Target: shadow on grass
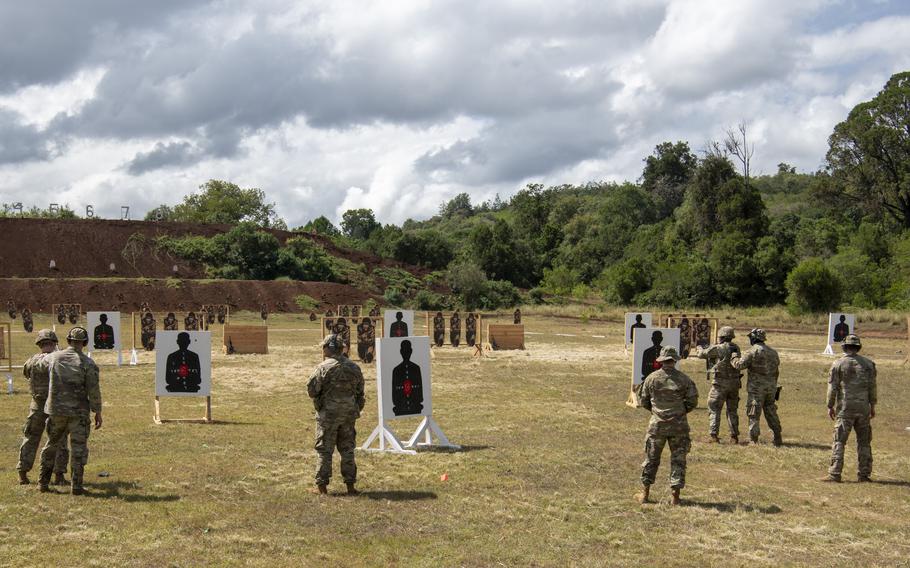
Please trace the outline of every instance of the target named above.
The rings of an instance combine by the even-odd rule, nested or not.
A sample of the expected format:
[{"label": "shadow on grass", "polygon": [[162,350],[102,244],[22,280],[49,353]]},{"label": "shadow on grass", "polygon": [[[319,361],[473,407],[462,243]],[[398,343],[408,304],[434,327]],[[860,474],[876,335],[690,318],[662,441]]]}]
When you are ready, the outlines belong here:
[{"label": "shadow on grass", "polygon": [[422,453],[460,453],[485,450],[493,448],[492,446],[486,445],[462,445],[459,449],[439,446],[419,446],[414,449]]},{"label": "shadow on grass", "polygon": [[873,479],[870,483],[881,485],[887,485],[905,487],[910,487],[910,481],[895,480],[887,479]]},{"label": "shadow on grass", "polygon": [[782,447],[790,447],[806,449],[822,450],[831,451],[831,444],[823,444],[808,442],[784,442]]},{"label": "shadow on grass", "polygon": [[734,512],[738,511],[747,512],[755,512],[765,514],[777,514],[782,512],[781,508],[775,505],[771,505],[767,507],[760,507],[738,502],[700,502],[684,500],[680,504],[685,507],[690,507],[715,510],[721,512]]},{"label": "shadow on grass", "polygon": [[139,489],[139,485],[133,482],[115,481],[108,481],[97,483],[85,483],[86,492],[85,497],[104,499],[120,499],[126,502],[170,502],[179,500],[181,496],[175,495],[149,495],[130,492],[130,490],[135,490]]},{"label": "shadow on grass", "polygon": [[260,426],[265,423],[259,422],[250,422],[236,421],[218,420],[214,420],[209,424],[214,425],[227,425],[250,426]]},{"label": "shadow on grass", "polygon": [[391,490],[387,491],[362,491],[359,496],[374,500],[403,501],[411,501],[431,499],[436,499],[437,495],[433,492],[421,491],[402,491]]}]

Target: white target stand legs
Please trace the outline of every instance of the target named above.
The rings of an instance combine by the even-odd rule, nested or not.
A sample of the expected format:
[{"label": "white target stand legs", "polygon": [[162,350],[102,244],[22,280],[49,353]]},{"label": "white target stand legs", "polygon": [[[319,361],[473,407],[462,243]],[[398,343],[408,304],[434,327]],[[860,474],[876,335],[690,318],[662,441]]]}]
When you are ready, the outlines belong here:
[{"label": "white target stand legs", "polygon": [[135,348],[134,347],[131,351],[130,360],[129,364],[132,366],[136,366],[138,363],[138,356],[137,352]]},{"label": "white target stand legs", "polygon": [[[441,447],[455,449],[461,449],[461,446],[451,443],[433,418],[428,416],[424,418],[405,446],[406,447]],[[436,437],[438,443],[433,444],[431,433]],[[424,437],[424,441],[420,442],[421,435]]]},{"label": "white target stand legs", "polygon": [[[414,455],[416,451],[405,448],[395,434],[387,427],[385,423],[380,422],[360,448],[363,451],[396,453]],[[378,441],[378,448],[371,447],[375,441]]]}]

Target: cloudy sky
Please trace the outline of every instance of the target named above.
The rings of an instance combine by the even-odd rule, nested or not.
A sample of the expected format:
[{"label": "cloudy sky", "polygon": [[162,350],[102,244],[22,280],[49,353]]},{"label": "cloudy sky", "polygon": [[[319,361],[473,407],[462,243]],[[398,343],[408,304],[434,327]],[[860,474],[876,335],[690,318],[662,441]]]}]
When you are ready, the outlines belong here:
[{"label": "cloudy sky", "polygon": [[292,227],[321,214],[335,220],[348,208],[371,207],[383,223],[432,216],[443,200],[466,190],[476,203],[500,193],[504,198],[531,181],[549,184],[638,179],[644,158],[663,140],[688,140],[695,151],[743,120],[755,144],[754,172],[773,173],[781,160],[810,172],[822,166],[829,133],[856,103],[873,97],[893,73],[910,69],[910,4],[904,0],[563,0],[302,1],[298,0],[31,0],[0,3],[0,202],[22,201],[25,206],[67,203],[80,213],[88,203],[103,217],[118,217],[121,205],[130,205],[134,219],[160,203],[174,204],[211,177],[263,189]]}]

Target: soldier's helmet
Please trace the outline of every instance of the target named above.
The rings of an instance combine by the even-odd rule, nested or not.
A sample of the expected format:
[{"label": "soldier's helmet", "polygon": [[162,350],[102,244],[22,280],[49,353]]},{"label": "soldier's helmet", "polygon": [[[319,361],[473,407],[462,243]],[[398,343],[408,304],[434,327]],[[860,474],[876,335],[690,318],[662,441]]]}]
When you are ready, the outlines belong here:
[{"label": "soldier's helmet", "polygon": [[45,341],[51,341],[56,344],[58,343],[58,339],[54,331],[49,329],[42,329],[38,331],[35,343],[37,345]]},{"label": "soldier's helmet", "polygon": [[73,341],[88,342],[88,335],[87,330],[81,327],[74,327],[69,332],[66,339],[69,341]]},{"label": "soldier's helmet", "polygon": [[766,334],[764,330],[760,328],[755,328],[750,331],[748,336],[755,341],[762,342],[766,342]]},{"label": "soldier's helmet", "polygon": [[844,346],[854,346],[858,348],[862,347],[861,341],[858,335],[852,334],[847,335],[842,344]]},{"label": "soldier's helmet", "polygon": [[735,338],[734,329],[730,326],[724,326],[719,329],[718,337],[722,339],[731,339]]},{"label": "soldier's helmet", "polygon": [[331,351],[336,353],[341,351],[342,347],[342,340],[340,336],[336,334],[329,334],[323,339],[321,343],[321,347],[327,348]]},{"label": "soldier's helmet", "polygon": [[670,360],[677,361],[679,360],[679,356],[676,348],[671,346],[666,346],[661,349],[660,354],[657,358],[657,362],[662,362]]}]

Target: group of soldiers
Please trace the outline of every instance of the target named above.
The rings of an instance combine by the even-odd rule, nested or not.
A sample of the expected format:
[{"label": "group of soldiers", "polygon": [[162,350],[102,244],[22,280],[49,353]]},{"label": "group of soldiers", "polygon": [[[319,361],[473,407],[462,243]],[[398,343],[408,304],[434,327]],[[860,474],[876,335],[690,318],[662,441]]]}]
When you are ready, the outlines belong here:
[{"label": "group of soldiers", "polygon": [[[739,444],[739,423],[738,410],[742,371],[748,371],[746,404],[751,444],[758,444],[760,435],[760,419],[763,413],[773,436],[774,447],[783,445],[781,422],[776,411],[781,388],[778,384],[780,359],[776,351],[766,344],[766,332],[760,328],[752,329],[748,335],[751,347],[743,353],[733,341],[735,335],[732,326],[720,328],[717,345],[698,347],[694,356],[708,360],[711,389],[708,397],[709,433],[711,443],[720,443],[720,412],[725,406],[732,444]],[[698,390],[691,378],[675,367],[680,357],[675,347],[663,347],[657,360],[661,367],[648,375],[638,390],[639,402],[651,415],[645,442],[645,457],[641,477],[642,488],[637,497],[640,503],[648,502],[664,447],[669,444],[671,461],[670,472],[671,504],[679,504],[681,490],[685,487],[686,459],[691,447],[690,429],[686,415],[698,405]],[[842,341],[843,355],[832,364],[829,375],[827,398],[828,415],[835,423],[831,462],[824,482],[841,482],[845,447],[851,432],[855,430],[858,450],[858,482],[870,482],[872,464],[871,423],[877,402],[876,367],[871,359],[859,355],[862,345],[858,335],[849,334]]]},{"label": "group of soldiers", "polygon": [[[102,426],[102,403],[97,365],[83,351],[90,339],[86,328],[76,326],[66,336],[68,347],[59,351],[56,333],[45,328],[37,332],[36,344],[39,349],[23,366],[32,397],[17,466],[20,484],[29,484],[28,474],[33,467],[42,435],[47,432],[47,440],[41,452],[39,487],[42,492],[50,491],[50,485],[70,485],[72,494],[83,494],[84,469],[88,456],[87,442],[94,418],[95,430]],[[750,349],[740,352],[732,327],[722,327],[717,345],[697,348],[695,356],[708,360],[711,388],[708,398],[710,440],[719,444],[720,414],[725,406],[731,442],[739,444],[738,408],[742,371],[747,371],[747,409],[750,443],[759,443],[760,419],[763,413],[773,436],[775,447],[784,444],[777,406],[780,359],[776,351],[766,344],[766,333],[760,328],[749,332]],[[332,473],[332,457],[336,448],[341,456],[341,472],[349,494],[356,494],[355,423],[365,404],[363,373],[346,355],[344,337],[332,332],[321,343],[324,360],[312,373],[306,387],[316,411],[316,450],[319,457],[314,492],[325,495]],[[687,415],[698,405],[698,390],[692,379],[675,367],[680,357],[675,347],[663,347],[657,360],[661,366],[646,377],[638,392],[639,404],[652,414],[646,436],[639,502],[648,502],[665,446],[669,445],[671,502],[678,505],[685,483],[686,459],[692,445]],[[859,337],[851,333],[842,341],[843,356],[831,365],[827,397],[828,416],[835,422],[831,464],[824,481],[841,482],[845,447],[851,432],[855,430],[858,449],[858,481],[870,481],[872,464],[871,425],[877,400],[875,363],[859,354],[862,345]],[[71,466],[71,482],[65,478],[67,460]]]}]

